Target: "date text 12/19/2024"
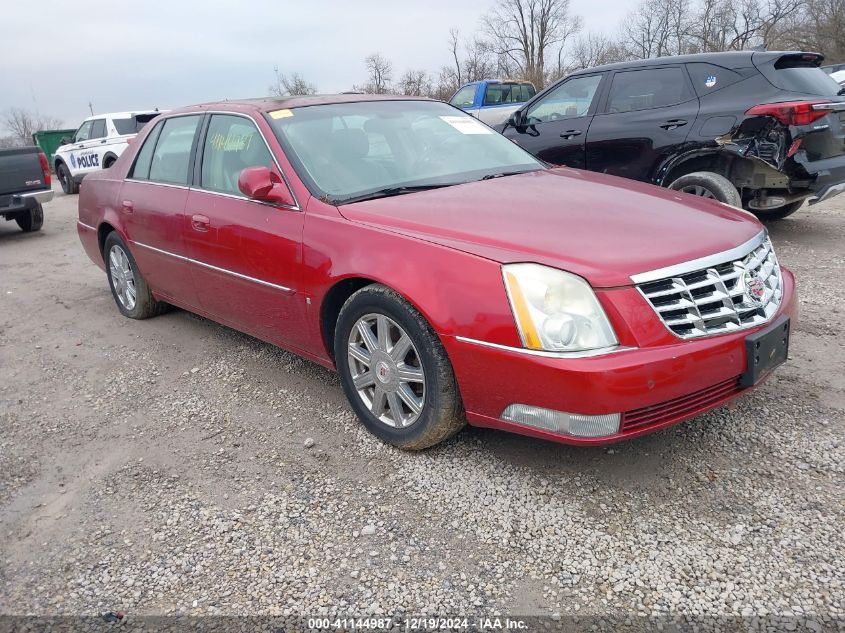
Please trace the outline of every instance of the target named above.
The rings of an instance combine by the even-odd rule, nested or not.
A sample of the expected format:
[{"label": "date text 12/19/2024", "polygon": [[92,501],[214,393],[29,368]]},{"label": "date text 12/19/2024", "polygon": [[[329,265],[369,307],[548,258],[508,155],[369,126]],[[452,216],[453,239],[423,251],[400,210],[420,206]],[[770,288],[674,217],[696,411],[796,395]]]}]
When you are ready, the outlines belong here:
[{"label": "date text 12/19/2024", "polygon": [[403,618],[385,618],[381,617],[359,618],[308,618],[308,629],[314,631],[326,631],[337,630],[350,631],[355,630],[378,631],[438,631],[461,630],[528,630],[528,624],[524,620],[505,617],[411,617]]}]

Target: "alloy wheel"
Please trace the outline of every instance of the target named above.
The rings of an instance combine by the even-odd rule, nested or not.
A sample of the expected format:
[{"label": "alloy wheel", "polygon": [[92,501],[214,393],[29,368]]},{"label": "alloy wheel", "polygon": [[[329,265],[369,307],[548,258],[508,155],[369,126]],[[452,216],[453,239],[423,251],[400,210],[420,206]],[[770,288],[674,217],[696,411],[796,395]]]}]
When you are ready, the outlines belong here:
[{"label": "alloy wheel", "polygon": [[358,319],[350,333],[347,347],[349,368],[354,386],[363,403],[379,421],[390,427],[401,428],[412,426],[419,418],[424,407],[426,380],[419,354],[408,334],[393,320],[383,314],[370,313]]},{"label": "alloy wheel", "polygon": [[118,244],[111,247],[109,254],[109,268],[114,290],[118,300],[125,309],[129,311],[133,310],[136,304],[137,291],[135,277],[128,256]]},{"label": "alloy wheel", "polygon": [[712,199],[716,199],[716,196],[708,189],[699,185],[687,185],[689,186],[681,187],[680,191],[698,196],[705,198]]}]

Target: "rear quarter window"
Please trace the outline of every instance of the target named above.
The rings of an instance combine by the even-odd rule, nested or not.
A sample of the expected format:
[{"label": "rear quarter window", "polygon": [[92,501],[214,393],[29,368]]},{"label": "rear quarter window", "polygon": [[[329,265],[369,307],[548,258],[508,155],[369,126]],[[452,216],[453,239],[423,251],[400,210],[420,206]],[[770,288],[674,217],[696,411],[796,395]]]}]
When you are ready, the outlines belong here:
[{"label": "rear quarter window", "polygon": [[155,114],[151,114],[137,115],[127,118],[112,119],[113,123],[118,134],[125,135],[136,134],[141,131],[146,124],[158,115],[157,113]]},{"label": "rear quarter window", "polygon": [[740,81],[744,78],[740,73],[717,65],[706,63],[689,63],[687,66],[692,82],[694,88],[698,96],[704,96],[715,92]]},{"label": "rear quarter window", "polygon": [[160,132],[163,124],[159,123],[156,128],[152,130],[145,140],[143,145],[139,151],[129,176],[131,178],[142,180],[148,180],[153,152]]}]

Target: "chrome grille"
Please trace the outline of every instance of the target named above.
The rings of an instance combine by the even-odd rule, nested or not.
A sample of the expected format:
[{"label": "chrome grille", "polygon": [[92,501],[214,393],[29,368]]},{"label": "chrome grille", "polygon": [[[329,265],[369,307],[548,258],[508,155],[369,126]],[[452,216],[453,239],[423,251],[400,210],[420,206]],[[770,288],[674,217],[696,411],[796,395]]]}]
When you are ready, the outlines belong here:
[{"label": "chrome grille", "polygon": [[[739,259],[653,281],[637,284],[638,288],[660,317],[668,329],[681,338],[692,338],[729,332],[759,325],[770,320],[780,306],[783,291],[781,271],[770,240],[766,238]],[[756,299],[752,292],[755,288],[759,294],[761,290],[762,281],[762,296]]]}]

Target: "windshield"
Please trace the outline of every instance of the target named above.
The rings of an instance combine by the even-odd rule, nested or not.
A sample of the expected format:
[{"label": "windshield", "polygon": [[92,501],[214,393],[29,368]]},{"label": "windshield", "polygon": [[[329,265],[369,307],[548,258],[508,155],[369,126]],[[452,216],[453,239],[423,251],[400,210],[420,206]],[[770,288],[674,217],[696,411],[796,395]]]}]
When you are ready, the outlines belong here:
[{"label": "windshield", "polygon": [[337,204],[424,188],[453,185],[489,177],[542,169],[543,165],[524,150],[467,114],[440,102],[397,100],[359,102],[301,107],[269,113],[269,120],[298,173],[314,194]]}]

